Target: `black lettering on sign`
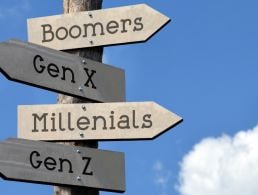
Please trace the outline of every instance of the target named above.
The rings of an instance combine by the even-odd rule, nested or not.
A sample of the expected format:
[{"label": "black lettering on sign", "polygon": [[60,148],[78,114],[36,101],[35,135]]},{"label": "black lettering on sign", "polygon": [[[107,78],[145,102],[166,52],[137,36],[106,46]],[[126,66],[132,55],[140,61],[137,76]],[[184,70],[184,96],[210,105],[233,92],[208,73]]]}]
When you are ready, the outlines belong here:
[{"label": "black lettering on sign", "polygon": [[[54,38],[54,34],[52,30],[52,26],[48,24],[44,24],[40,26],[43,28],[43,38],[42,42],[51,42]],[[48,39],[47,37],[48,34]]]},{"label": "black lettering on sign", "polygon": [[66,129],[62,127],[63,122],[62,121],[62,113],[59,113],[59,128],[61,131],[65,131]]},{"label": "black lettering on sign", "polygon": [[118,125],[117,123],[118,128],[123,129],[130,129],[130,123],[129,125],[130,121],[130,120],[129,116],[125,115],[121,115],[119,118],[119,120]]},{"label": "black lettering on sign", "polygon": [[[77,25],[75,25],[71,27],[69,31],[70,38],[71,37],[75,39],[81,36],[81,28]],[[77,31],[77,34],[73,32],[76,32]],[[76,28],[77,30],[75,30]]]},{"label": "black lettering on sign", "polygon": [[114,127],[114,116],[115,112],[113,111],[111,111],[110,114],[109,119],[110,117],[111,125],[109,129],[111,129],[109,130],[116,129],[115,125]]},{"label": "black lettering on sign", "polygon": [[136,124],[136,112],[137,111],[133,110],[133,127],[135,128],[139,128],[139,125]]},{"label": "black lettering on sign", "polygon": [[90,164],[92,159],[89,157],[82,157],[82,160],[85,160],[85,166],[82,174],[85,175],[93,175],[93,172],[91,171],[89,172],[88,168],[89,170],[89,166]]},{"label": "black lettering on sign", "polygon": [[143,30],[144,26],[142,22],[142,17],[138,17],[140,18],[136,18],[134,21],[135,25],[136,25],[133,30],[134,31],[139,31]]},{"label": "black lettering on sign", "polygon": [[47,157],[44,162],[44,167],[45,165],[46,169],[51,171],[56,169],[56,166],[57,164],[54,158],[50,157]]},{"label": "black lettering on sign", "polygon": [[50,42],[54,40],[54,39],[63,40],[68,39],[87,38],[99,36],[103,36],[111,34],[111,35],[120,34],[118,33],[123,34],[133,32],[142,31],[144,28],[143,19],[142,17],[138,17],[133,19],[134,18],[128,19],[130,18],[124,18],[118,21],[114,20],[107,21],[106,25],[100,22],[86,23],[84,23],[79,25],[65,26],[59,26],[53,27],[49,24],[45,24],[41,25],[43,33],[43,38],[42,42]]},{"label": "black lettering on sign", "polygon": [[41,155],[36,151],[32,151],[34,152],[31,152],[30,157],[30,163],[33,168],[37,169],[41,166],[42,162],[43,161],[39,161],[33,162],[33,156],[37,155],[35,156],[38,157]]},{"label": "black lettering on sign", "polygon": [[59,71],[59,68],[54,64],[51,63],[49,64],[47,69],[50,76],[56,78],[54,77],[58,77],[59,73],[58,75]]},{"label": "black lettering on sign", "polygon": [[67,71],[70,72],[71,78],[71,82],[74,83],[75,83],[75,79],[74,76],[75,78],[73,70],[67,67],[62,66],[63,74],[61,78],[61,80],[66,80],[66,73]]},{"label": "black lettering on sign", "polygon": [[33,128],[32,132],[38,132],[39,130],[37,127],[37,120],[40,121],[44,120],[43,121],[43,124],[44,128],[39,131],[46,132],[49,130],[46,128],[46,121],[48,113],[44,113],[40,116],[36,113],[32,113],[32,114],[34,121],[34,130]]},{"label": "black lettering on sign", "polygon": [[[45,61],[43,57],[39,55],[36,55],[33,60],[33,65],[36,72],[40,74],[47,74],[51,77],[54,78],[58,78],[59,76],[61,80],[65,81],[67,80],[71,82],[72,83],[76,83],[75,79],[75,75],[73,70],[71,68],[63,66],[57,67],[59,66],[53,63],[45,64],[44,63]],[[84,68],[85,74],[86,72],[87,79],[84,85],[87,87],[90,87],[94,89],[98,89],[97,88],[93,80],[93,78],[96,73],[96,71],[94,70],[89,70],[88,68]]]},{"label": "black lettering on sign", "polygon": [[71,127],[71,114],[72,113],[68,112],[68,128],[71,132],[72,131],[76,128]]},{"label": "black lettering on sign", "polygon": [[142,124],[142,128],[151,128],[152,127],[152,123],[151,116],[153,115],[149,114],[147,114],[143,116],[143,119],[144,123]]},{"label": "black lettering on sign", "polygon": [[103,23],[96,22],[98,23],[92,24],[93,23],[84,24],[84,36],[82,37],[88,37],[88,27],[92,27],[92,36],[96,36],[97,35],[96,32],[97,26],[99,26],[101,30],[100,36],[101,35],[105,35],[104,32],[104,28],[102,24]]},{"label": "black lettering on sign", "polygon": [[[45,61],[43,57],[39,55],[36,55],[33,60],[33,64],[34,68],[37,73],[41,74],[45,73],[45,69],[47,69],[47,72],[50,77],[55,78],[59,77],[60,75],[60,71],[62,71],[62,77],[59,79],[66,81],[66,77],[67,78],[69,74],[70,76],[71,80],[71,83],[75,83],[75,76],[73,71],[71,68],[63,66],[62,65],[60,69],[56,64],[52,63],[50,63],[47,65],[44,64]],[[89,79],[91,80],[92,75],[93,77],[94,72],[89,75]],[[38,63],[41,62],[43,63]]]},{"label": "black lettering on sign", "polygon": [[[55,127],[55,115],[57,114],[53,113],[52,112],[52,117],[50,118],[52,122],[52,127],[51,131],[56,131],[57,129]],[[34,125],[35,125],[35,124],[34,123]]]},{"label": "black lettering on sign", "polygon": [[97,130],[97,122],[100,118],[101,120],[102,122],[103,120],[103,128],[101,129],[106,130],[107,130],[106,121],[105,117],[101,116],[93,116],[94,125],[92,129],[93,130]]},{"label": "black lettering on sign", "polygon": [[[57,160],[55,158],[51,157],[47,157],[43,160],[39,160],[41,156],[39,152],[37,151],[32,151],[30,155],[30,162],[31,166],[35,169],[37,169],[41,168],[41,166],[46,168],[46,170],[51,171],[55,171],[59,166],[58,172],[64,172],[64,168],[63,168],[66,163],[67,171],[69,173],[73,173],[72,164],[70,160],[61,158],[57,159],[59,160],[59,164],[57,164]],[[87,171],[88,167],[91,160],[92,159],[86,158],[86,165],[85,170],[87,174],[91,174],[88,172]]]},{"label": "black lettering on sign", "polygon": [[107,30],[110,34],[114,34],[118,32],[119,24],[120,23],[116,23],[118,22],[111,20],[113,21],[110,21],[107,25]]},{"label": "black lettering on sign", "polygon": [[38,58],[40,62],[44,61],[44,60],[40,55],[36,55],[34,58],[33,62],[34,68],[35,69],[37,73],[43,73],[45,69],[45,66],[41,65],[39,65],[39,68],[36,63]]},{"label": "black lettering on sign", "polygon": [[122,25],[123,29],[122,27],[121,33],[125,33],[128,32],[127,28],[126,27],[126,23],[128,23],[128,26],[131,26],[132,22],[130,19],[122,19],[121,21]]},{"label": "black lettering on sign", "polygon": [[68,31],[65,27],[61,27],[57,29],[56,34],[57,39],[62,40],[66,39],[68,35]]},{"label": "black lettering on sign", "polygon": [[89,124],[90,124],[89,118],[88,118],[84,116],[80,117],[77,121],[77,125],[78,129],[83,130],[87,130],[89,128]]},{"label": "black lettering on sign", "polygon": [[34,133],[43,132],[70,131],[77,131],[78,129],[82,131],[89,130],[98,131],[102,130],[127,129],[133,128],[134,129],[140,129],[138,128],[147,129],[152,128],[153,126],[152,114],[148,113],[142,114],[141,115],[135,110],[131,110],[131,113],[125,114],[120,113],[120,114],[116,113],[111,110],[109,115],[95,115],[89,116],[85,115],[73,116],[76,114],[73,112],[61,112],[53,113],[55,112],[44,113],[40,112],[31,114],[33,123],[33,127],[32,132]]},{"label": "black lettering on sign", "polygon": [[86,73],[88,78],[85,84],[86,87],[89,87],[89,83],[91,83],[91,87],[94,89],[96,89],[96,87],[93,81],[92,82],[92,78],[96,72],[95,70],[91,70],[91,73],[89,73],[89,69],[85,68],[84,69]]},{"label": "black lettering on sign", "polygon": [[67,159],[65,159],[59,158],[60,165],[60,169],[57,171],[62,172],[63,172],[63,165],[65,161],[66,163],[69,167],[69,173],[73,173],[72,167],[72,163]]}]

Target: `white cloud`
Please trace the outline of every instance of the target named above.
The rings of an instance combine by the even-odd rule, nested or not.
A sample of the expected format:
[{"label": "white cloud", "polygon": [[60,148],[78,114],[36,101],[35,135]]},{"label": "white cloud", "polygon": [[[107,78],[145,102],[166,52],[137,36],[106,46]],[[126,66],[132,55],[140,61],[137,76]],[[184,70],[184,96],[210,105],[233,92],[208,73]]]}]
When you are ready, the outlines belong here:
[{"label": "white cloud", "polygon": [[157,172],[159,172],[163,170],[163,165],[161,161],[156,161],[153,166],[153,170]]},{"label": "white cloud", "polygon": [[160,189],[160,195],[167,195],[167,193],[166,193],[169,180],[171,175],[170,171],[165,168],[162,162],[158,160],[158,161],[155,162],[153,166],[153,170],[155,175],[154,178],[154,182]]},{"label": "white cloud", "polygon": [[206,138],[196,145],[194,146],[193,150],[186,155],[181,163],[181,168],[179,176],[179,183],[177,189],[181,195],[254,195],[258,194],[258,187],[257,183],[258,179],[258,125],[254,129],[246,131],[242,131],[231,137],[224,135],[218,138]]}]

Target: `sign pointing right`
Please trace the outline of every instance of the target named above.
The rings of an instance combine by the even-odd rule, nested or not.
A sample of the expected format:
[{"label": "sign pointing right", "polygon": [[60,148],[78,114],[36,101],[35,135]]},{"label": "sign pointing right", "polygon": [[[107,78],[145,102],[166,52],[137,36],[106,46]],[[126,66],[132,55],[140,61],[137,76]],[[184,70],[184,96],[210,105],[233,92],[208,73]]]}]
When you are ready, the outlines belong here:
[{"label": "sign pointing right", "polygon": [[153,102],[134,102],[130,103],[120,103],[68,104],[25,106],[19,106],[18,111],[18,137],[21,138],[36,140],[56,141],[61,140],[126,140],[149,139],[153,139],[167,130],[181,122],[182,118]]},{"label": "sign pointing right", "polygon": [[59,50],[61,50],[109,45],[121,44],[146,41],[151,37],[170,21],[168,17],[164,15],[145,4],[140,4],[136,5],[85,12],[67,14],[28,19],[28,40],[33,43]]}]

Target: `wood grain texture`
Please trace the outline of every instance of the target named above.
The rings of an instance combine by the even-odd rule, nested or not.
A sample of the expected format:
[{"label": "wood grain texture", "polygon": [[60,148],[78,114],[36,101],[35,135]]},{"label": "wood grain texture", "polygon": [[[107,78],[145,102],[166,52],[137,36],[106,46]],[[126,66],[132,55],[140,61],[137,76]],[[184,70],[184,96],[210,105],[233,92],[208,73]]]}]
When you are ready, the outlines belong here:
[{"label": "wood grain texture", "polygon": [[[63,2],[64,14],[82,11],[101,9],[102,7],[102,0],[63,0]],[[94,189],[84,189],[77,187],[68,188],[66,187],[55,186],[54,189],[54,194],[57,195],[99,195],[99,191]],[[91,48],[87,49],[87,48],[79,50],[73,50],[67,51],[70,53],[79,56],[102,62],[103,48],[104,47],[98,47],[94,48]],[[81,103],[85,103],[85,100],[84,100],[60,94],[58,96],[58,103],[61,104]],[[80,146],[98,148],[98,143],[95,141],[83,141],[81,142],[65,143],[68,144],[76,145]],[[90,104],[90,101],[86,102]]]}]

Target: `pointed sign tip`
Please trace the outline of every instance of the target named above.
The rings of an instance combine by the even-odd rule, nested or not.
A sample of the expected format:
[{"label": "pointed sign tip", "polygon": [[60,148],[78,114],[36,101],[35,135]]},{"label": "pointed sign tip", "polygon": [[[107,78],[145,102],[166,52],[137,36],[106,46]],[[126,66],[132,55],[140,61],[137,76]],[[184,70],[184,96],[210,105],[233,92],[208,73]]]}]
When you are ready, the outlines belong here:
[{"label": "pointed sign tip", "polygon": [[178,120],[177,121],[173,123],[174,124],[170,126],[166,129],[162,131],[157,134],[156,134],[150,139],[152,140],[157,139],[155,138],[159,137],[171,129],[183,122],[183,118],[182,118],[178,116]]}]

